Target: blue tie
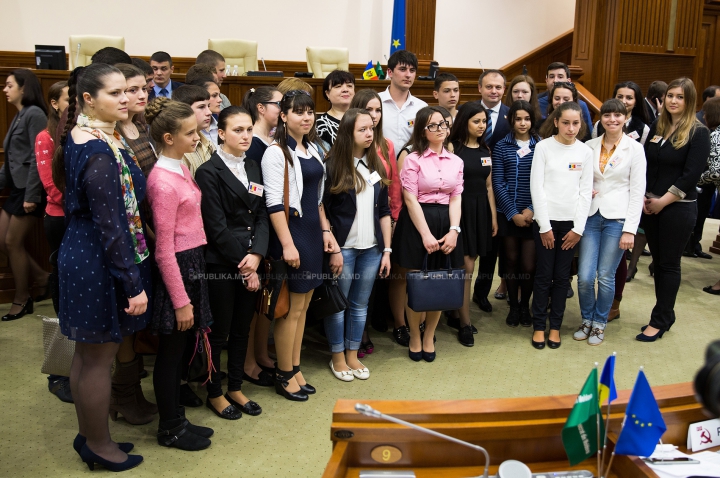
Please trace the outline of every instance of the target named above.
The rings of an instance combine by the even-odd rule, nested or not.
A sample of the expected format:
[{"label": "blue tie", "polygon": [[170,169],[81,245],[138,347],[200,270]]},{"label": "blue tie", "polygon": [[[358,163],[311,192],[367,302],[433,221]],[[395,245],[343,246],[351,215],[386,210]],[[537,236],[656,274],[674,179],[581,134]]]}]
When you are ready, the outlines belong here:
[{"label": "blue tie", "polygon": [[159,96],[168,97],[168,92],[166,88],[162,88],[159,93]]},{"label": "blue tie", "polygon": [[487,110],[487,114],[488,118],[487,123],[488,127],[487,128],[486,137],[489,138],[492,136],[493,130],[493,126],[491,116],[491,110]]}]

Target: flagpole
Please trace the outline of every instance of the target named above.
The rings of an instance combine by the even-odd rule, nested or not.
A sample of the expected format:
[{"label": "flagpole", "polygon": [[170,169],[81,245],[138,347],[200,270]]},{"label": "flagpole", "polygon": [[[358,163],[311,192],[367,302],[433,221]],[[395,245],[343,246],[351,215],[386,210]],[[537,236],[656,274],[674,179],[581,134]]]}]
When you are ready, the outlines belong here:
[{"label": "flagpole", "polygon": [[615,456],[615,452],[613,451],[610,458],[608,466],[606,470],[606,474],[604,477],[604,478],[608,478],[610,475],[610,470]]},{"label": "flagpole", "polygon": [[[601,413],[601,409],[598,409],[600,413],[596,413],[597,443],[598,448],[597,453],[597,463],[598,475],[601,475],[602,472],[601,465],[602,450],[600,446],[600,435]],[[595,362],[594,365],[597,373],[599,362]],[[598,384],[596,382],[596,389],[598,388]],[[598,375],[596,372],[596,378]]]},{"label": "flagpole", "polygon": [[[602,478],[609,478],[610,474],[611,467],[615,456],[615,450],[613,450],[610,459],[606,472],[606,475]],[[621,425],[621,429],[618,435],[618,439],[616,441],[616,445],[620,438],[624,429],[627,419],[627,411],[626,414]],[[644,366],[640,366],[638,370],[642,372],[644,368]]]},{"label": "flagpole", "polygon": [[[602,468],[604,468],[604,459],[606,455],[607,443],[608,435],[609,431],[610,417],[611,401],[608,396],[606,424],[604,440],[603,441],[603,458],[601,462],[601,470],[598,472],[601,477],[602,475]],[[616,352],[614,350],[612,356],[614,357],[616,356]]]}]

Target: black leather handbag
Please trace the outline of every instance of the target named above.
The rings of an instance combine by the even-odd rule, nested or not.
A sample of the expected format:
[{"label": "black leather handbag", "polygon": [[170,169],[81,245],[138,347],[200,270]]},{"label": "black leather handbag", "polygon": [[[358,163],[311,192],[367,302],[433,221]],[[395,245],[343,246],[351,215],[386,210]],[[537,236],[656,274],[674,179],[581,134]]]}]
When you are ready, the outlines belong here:
[{"label": "black leather handbag", "polygon": [[433,311],[456,310],[462,307],[464,299],[464,269],[452,269],[450,257],[447,255],[447,269],[427,271],[428,254],[426,253],[423,263],[422,270],[406,273],[407,284],[408,306],[416,312]]},{"label": "black leather handbag", "polygon": [[316,288],[313,294],[308,311],[317,319],[323,319],[329,316],[345,310],[348,306],[348,301],[340,289],[337,278],[333,277],[332,279],[324,279],[322,284]]}]

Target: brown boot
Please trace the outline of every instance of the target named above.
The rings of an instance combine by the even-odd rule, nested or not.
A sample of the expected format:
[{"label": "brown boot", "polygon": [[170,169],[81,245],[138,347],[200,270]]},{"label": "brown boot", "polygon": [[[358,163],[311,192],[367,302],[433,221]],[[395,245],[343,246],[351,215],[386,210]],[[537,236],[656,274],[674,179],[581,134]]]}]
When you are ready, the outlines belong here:
[{"label": "brown boot", "polygon": [[138,403],[136,391],[139,384],[138,365],[137,358],[132,361],[125,363],[116,363],[115,373],[112,379],[110,410],[110,418],[116,422],[118,414],[122,415],[128,423],[135,425],[140,425],[148,423],[153,420],[153,415],[144,411]]},{"label": "brown boot", "polygon": [[138,364],[138,379],[136,385],[136,396],[138,404],[140,408],[144,413],[153,415],[158,413],[158,409],[157,405],[151,402],[147,401],[143,393],[141,385],[140,374],[144,369],[143,358],[140,356],[135,356]]},{"label": "brown boot", "polygon": [[620,300],[614,299],[608,317],[607,321],[609,322],[615,319],[619,319],[620,317],[620,310],[619,308],[620,304]]}]

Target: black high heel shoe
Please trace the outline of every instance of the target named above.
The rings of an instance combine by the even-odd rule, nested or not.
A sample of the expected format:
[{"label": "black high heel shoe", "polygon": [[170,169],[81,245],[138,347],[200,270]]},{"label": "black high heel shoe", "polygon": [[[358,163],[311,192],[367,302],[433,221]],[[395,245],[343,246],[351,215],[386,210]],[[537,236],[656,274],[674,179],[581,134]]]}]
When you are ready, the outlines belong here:
[{"label": "black high heel shoe", "polygon": [[128,459],[123,462],[119,463],[109,461],[97,455],[90,450],[86,444],[84,444],[81,449],[80,454],[81,458],[87,465],[91,471],[94,470],[95,464],[101,465],[106,469],[110,471],[117,472],[125,471],[138,466],[143,461],[143,457],[139,455],[128,455]]},{"label": "black high heel shoe", "polygon": [[302,389],[296,392],[291,392],[287,391],[289,381],[295,374],[294,370],[288,371],[283,371],[276,367],[275,374],[275,389],[277,394],[282,396],[288,400],[295,401],[307,401],[309,397]]},{"label": "black high heel shoe", "polygon": [[[73,448],[79,456],[82,448],[86,443],[87,439],[83,436],[78,433],[75,438],[73,444]],[[117,443],[120,450],[126,453],[128,453],[134,448],[134,444],[127,442],[121,442]]]},{"label": "black high heel shoe", "polygon": [[436,356],[436,352],[427,352],[423,350],[421,353],[422,357],[423,360],[427,362],[432,362],[435,360]]},{"label": "black high heel shoe", "polygon": [[660,338],[662,338],[665,332],[665,330],[659,330],[655,335],[651,336],[646,335],[643,333],[641,333],[636,336],[636,340],[638,341],[645,342],[653,342]]},{"label": "black high heel shoe", "polygon": [[423,352],[422,350],[418,352],[412,352],[408,347],[408,354],[409,358],[415,362],[419,362],[423,357]]},{"label": "black high heel shoe", "polygon": [[[317,393],[316,392],[316,390],[313,386],[306,382],[304,385],[300,385],[300,387],[301,391],[308,395]],[[293,374],[297,374],[300,370],[300,366],[293,366]]]},{"label": "black high heel shoe", "polygon": [[35,302],[40,302],[49,299],[51,296],[51,291],[49,279],[48,281],[44,287],[44,292],[41,294],[37,295],[34,299]]},{"label": "black high heel shoe", "polygon": [[634,269],[628,270],[628,273],[626,277],[626,282],[629,282],[633,280],[634,279],[637,272],[637,267],[632,268]]},{"label": "black high heel shoe", "polygon": [[655,272],[654,263],[650,263],[648,267],[649,273],[651,277],[653,277]]},{"label": "black high heel shoe", "polygon": [[24,304],[17,303],[13,302],[14,306],[15,305],[23,306],[20,312],[15,314],[7,314],[0,319],[0,320],[5,321],[10,321],[15,320],[21,318],[27,314],[32,313],[34,309],[33,306],[33,301],[32,297],[28,297],[28,298]]}]

